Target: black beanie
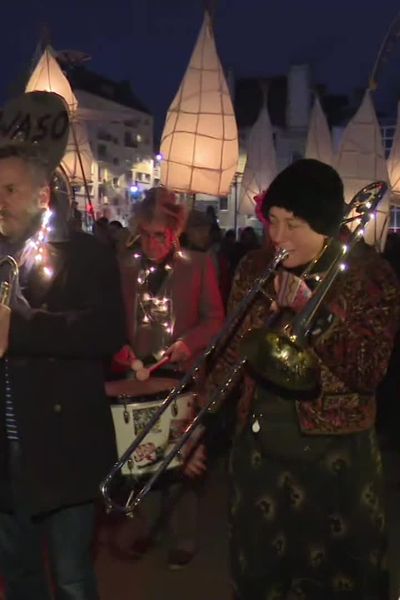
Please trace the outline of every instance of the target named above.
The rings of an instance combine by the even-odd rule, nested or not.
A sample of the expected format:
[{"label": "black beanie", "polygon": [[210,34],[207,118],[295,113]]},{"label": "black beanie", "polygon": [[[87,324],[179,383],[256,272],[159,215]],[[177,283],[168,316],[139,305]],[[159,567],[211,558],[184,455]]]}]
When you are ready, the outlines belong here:
[{"label": "black beanie", "polygon": [[283,208],[307,222],[315,232],[328,236],[335,235],[339,228],[343,215],[345,206],[342,180],[334,169],[325,163],[312,159],[302,159],[295,162],[282,171],[272,182],[266,192],[262,206],[262,212],[264,217],[268,218],[270,208],[274,206]]}]

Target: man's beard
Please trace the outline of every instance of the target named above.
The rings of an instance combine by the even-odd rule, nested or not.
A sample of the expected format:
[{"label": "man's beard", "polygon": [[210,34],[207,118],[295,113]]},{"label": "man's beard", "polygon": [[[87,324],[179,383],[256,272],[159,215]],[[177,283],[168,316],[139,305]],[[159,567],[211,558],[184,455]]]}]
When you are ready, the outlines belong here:
[{"label": "man's beard", "polygon": [[[43,214],[43,209],[34,213],[24,213],[24,224],[20,223],[20,219],[14,217],[5,209],[0,209],[0,233],[3,237],[8,238],[13,241],[19,241],[24,242],[37,232],[40,228]],[[17,223],[17,228],[13,227],[13,222]]]}]

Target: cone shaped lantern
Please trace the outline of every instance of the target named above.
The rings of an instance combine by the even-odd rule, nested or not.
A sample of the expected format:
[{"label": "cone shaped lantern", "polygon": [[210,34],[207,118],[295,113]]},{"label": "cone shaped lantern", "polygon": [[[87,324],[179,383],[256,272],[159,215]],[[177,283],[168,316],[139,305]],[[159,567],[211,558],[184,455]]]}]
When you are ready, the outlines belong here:
[{"label": "cone shaped lantern", "polygon": [[[346,127],[337,158],[336,167],[343,181],[345,190],[345,199],[348,203],[356,192],[366,185],[376,180],[382,180],[388,182],[388,174],[380,128],[369,91],[366,91],[362,103],[356,114]],[[383,250],[386,241],[389,218],[389,199],[387,193],[378,207],[375,219],[369,223],[365,230],[364,238],[367,243],[374,246],[379,250]]]},{"label": "cone shaped lantern", "polygon": [[254,196],[267,189],[278,172],[277,165],[276,154],[273,139],[273,134],[267,106],[264,106],[261,110],[258,118],[249,135],[247,150],[247,159],[241,184],[241,189],[239,205],[239,213],[243,215],[254,215]]},{"label": "cone shaped lantern", "polygon": [[305,158],[316,159],[321,161],[332,166],[333,160],[333,148],[331,135],[326,117],[323,111],[318,97],[316,97],[311,114],[309,126],[306,143]]},{"label": "cone shaped lantern", "polygon": [[78,119],[78,101],[72,90],[69,82],[63,73],[58,63],[50,46],[47,46],[37,64],[27,84],[25,91],[51,91],[56,93],[63,97],[69,108],[70,118],[70,130],[67,148],[61,164],[71,184],[84,185],[91,180],[91,172],[93,157],[90,147],[86,128],[85,124]]},{"label": "cone shaped lantern", "polygon": [[[74,120],[74,129],[70,128],[67,148],[61,164],[70,182],[77,185],[83,185],[85,181],[91,181],[92,177],[92,169],[93,155],[89,143],[87,129],[85,123],[81,121]],[[76,149],[78,146],[80,157],[79,157]]]},{"label": "cone shaped lantern", "polygon": [[43,53],[30,77],[25,90],[26,92],[35,91],[47,91],[54,92],[63,97],[67,104],[72,115],[76,111],[78,104],[77,98],[74,94],[68,81],[55,58],[50,46],[47,46]]},{"label": "cone shaped lantern", "polygon": [[400,102],[398,105],[397,120],[394,138],[387,164],[392,195],[391,202],[397,206],[400,206]]},{"label": "cone shaped lantern", "polygon": [[238,157],[238,139],[236,122],[227,83],[217,53],[209,15],[206,13],[190,62],[180,87],[168,111],[162,136],[160,149],[163,159],[161,166],[161,183],[175,191],[191,193],[202,193],[219,196],[227,195],[237,167]]}]

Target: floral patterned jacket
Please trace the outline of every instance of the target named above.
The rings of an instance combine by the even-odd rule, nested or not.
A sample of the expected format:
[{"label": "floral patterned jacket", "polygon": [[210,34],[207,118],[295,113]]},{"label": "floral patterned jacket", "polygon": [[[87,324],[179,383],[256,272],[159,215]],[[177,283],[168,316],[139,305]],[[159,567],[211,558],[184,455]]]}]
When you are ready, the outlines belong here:
[{"label": "floral patterned jacket", "polygon": [[[374,424],[376,410],[375,390],[386,372],[395,335],[400,323],[400,287],[390,265],[370,247],[361,242],[353,250],[348,258],[348,269],[338,276],[329,293],[327,306],[341,306],[328,328],[311,342],[313,350],[317,356],[321,371],[321,392],[319,397],[312,401],[295,401],[300,429],[306,434],[344,434],[366,430]],[[220,385],[237,359],[241,336],[250,328],[257,328],[264,325],[269,313],[269,301],[260,295],[235,333],[229,351],[225,353],[216,365],[210,386]],[[234,312],[272,257],[266,250],[257,250],[246,255],[240,264],[234,278],[227,314]],[[239,418],[242,425],[247,421],[256,385],[250,376],[246,374],[239,404]]]}]

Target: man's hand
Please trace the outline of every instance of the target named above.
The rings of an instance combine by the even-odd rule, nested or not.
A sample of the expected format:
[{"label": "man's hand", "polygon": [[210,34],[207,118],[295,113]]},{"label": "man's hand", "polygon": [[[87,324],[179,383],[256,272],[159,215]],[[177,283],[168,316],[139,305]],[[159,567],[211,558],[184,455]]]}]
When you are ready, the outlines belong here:
[{"label": "man's hand", "polygon": [[175,342],[166,350],[165,355],[170,356],[170,362],[174,363],[178,363],[187,361],[191,357],[191,353],[187,345],[181,339]]},{"label": "man's hand", "polygon": [[9,307],[2,304],[0,304],[0,359],[4,356],[7,351],[9,343],[9,335],[10,325],[11,311]]}]

